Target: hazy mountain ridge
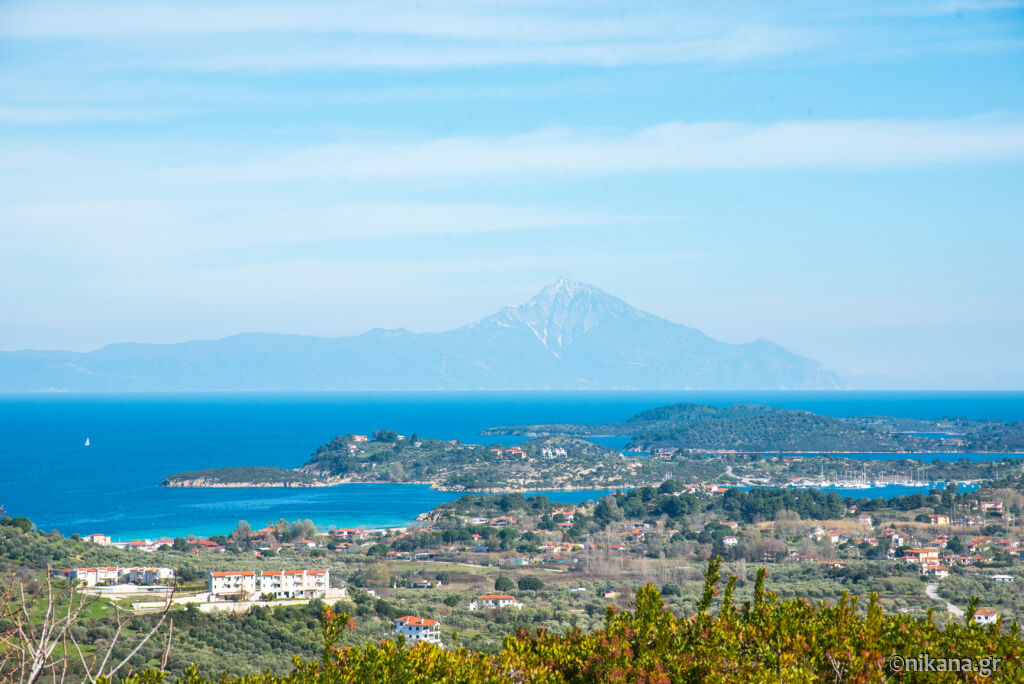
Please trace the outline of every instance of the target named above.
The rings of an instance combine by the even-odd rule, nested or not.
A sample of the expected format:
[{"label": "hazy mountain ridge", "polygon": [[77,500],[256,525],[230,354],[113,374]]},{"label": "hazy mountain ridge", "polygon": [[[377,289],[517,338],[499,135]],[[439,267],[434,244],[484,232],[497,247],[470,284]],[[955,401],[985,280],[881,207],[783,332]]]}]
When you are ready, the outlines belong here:
[{"label": "hazy mountain ridge", "polygon": [[239,334],[218,340],[163,344],[117,343],[91,352],[21,351],[0,353],[0,391],[72,390],[76,391],[347,390],[658,389],[830,389],[842,386],[838,378],[814,360],[800,357],[766,340],[737,345],[719,342],[698,331],[639,310],[593,286],[561,278],[522,306],[508,307],[477,322],[444,332],[416,334],[404,329],[375,329],[353,337],[330,338],[262,333]]}]

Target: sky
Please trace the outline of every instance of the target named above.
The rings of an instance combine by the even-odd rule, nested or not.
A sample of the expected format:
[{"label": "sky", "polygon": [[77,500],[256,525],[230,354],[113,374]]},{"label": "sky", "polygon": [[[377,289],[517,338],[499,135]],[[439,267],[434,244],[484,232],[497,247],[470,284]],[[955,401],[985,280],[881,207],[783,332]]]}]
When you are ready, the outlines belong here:
[{"label": "sky", "polygon": [[853,387],[875,389],[1024,389],[1024,1],[870,0],[851,2],[456,1],[452,2],[0,2],[0,349],[94,349],[113,341],[174,342],[258,331],[339,337],[394,326],[420,332],[450,329],[526,300],[561,275],[590,283],[636,306],[733,344],[766,338],[822,362]]}]

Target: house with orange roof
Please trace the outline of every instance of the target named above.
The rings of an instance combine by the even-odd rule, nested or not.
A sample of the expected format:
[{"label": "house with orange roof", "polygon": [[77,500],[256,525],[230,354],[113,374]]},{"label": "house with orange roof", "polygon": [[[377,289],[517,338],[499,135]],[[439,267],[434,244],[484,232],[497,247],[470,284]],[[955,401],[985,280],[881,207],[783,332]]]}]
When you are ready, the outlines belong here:
[{"label": "house with orange roof", "polygon": [[325,598],[330,584],[329,570],[324,569],[313,570],[292,570],[264,571],[260,573],[258,590],[261,595],[269,594],[278,599],[302,599]]},{"label": "house with orange roof", "polygon": [[975,611],[974,617],[973,619],[975,623],[981,625],[994,624],[997,620],[999,616],[997,612],[988,610],[979,610],[981,609]]},{"label": "house with orange roof", "polygon": [[441,645],[440,630],[440,623],[436,620],[414,616],[404,616],[396,619],[394,633],[401,635],[409,642],[426,642]]},{"label": "house with orange roof", "polygon": [[121,575],[121,568],[117,567],[103,566],[91,567],[69,568],[58,571],[57,575],[65,578],[69,581],[76,581],[87,586],[108,585],[117,584]]},{"label": "house with orange roof", "polygon": [[492,608],[501,608],[510,607],[519,609],[522,608],[522,603],[510,595],[504,594],[485,594],[478,597],[469,604],[469,609],[474,611]]},{"label": "house with orange roof", "polygon": [[235,600],[247,600],[254,596],[257,590],[257,577],[254,571],[226,571],[224,572],[211,572],[209,578],[209,588],[210,600],[214,601]]},{"label": "house with orange roof", "polygon": [[126,581],[132,584],[141,585],[155,585],[175,579],[175,572],[172,568],[164,567],[133,567],[125,569],[126,573],[122,574],[121,581]]},{"label": "house with orange roof", "polygon": [[939,551],[936,549],[905,549],[902,559],[907,562],[916,563],[925,563],[928,561],[939,561]]}]

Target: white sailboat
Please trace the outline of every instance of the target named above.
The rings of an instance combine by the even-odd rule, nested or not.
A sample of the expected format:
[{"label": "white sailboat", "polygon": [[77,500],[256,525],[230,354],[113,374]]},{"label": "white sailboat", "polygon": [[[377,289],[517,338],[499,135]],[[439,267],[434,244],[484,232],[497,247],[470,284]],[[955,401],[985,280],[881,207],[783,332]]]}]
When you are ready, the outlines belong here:
[{"label": "white sailboat", "polygon": [[87,447],[90,446],[90,439],[87,437],[83,445]]}]

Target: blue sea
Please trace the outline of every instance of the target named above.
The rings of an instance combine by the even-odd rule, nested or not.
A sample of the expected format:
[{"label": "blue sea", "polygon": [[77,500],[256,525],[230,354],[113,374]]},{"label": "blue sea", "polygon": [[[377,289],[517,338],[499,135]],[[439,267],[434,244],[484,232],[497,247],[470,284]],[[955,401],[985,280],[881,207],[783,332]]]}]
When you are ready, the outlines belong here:
[{"label": "blue sea", "polygon": [[[394,393],[85,395],[81,394],[0,395],[0,503],[9,515],[29,516],[44,530],[56,529],[65,534],[102,532],[123,539],[167,535],[228,533],[242,518],[259,527],[271,520],[309,518],[321,526],[385,526],[409,523],[418,514],[460,495],[433,491],[422,485],[356,484],[325,488],[269,489],[168,489],[157,486],[167,474],[203,468],[246,465],[293,467],[303,464],[317,446],[342,433],[369,433],[378,428],[474,443],[513,443],[516,439],[480,436],[481,428],[504,424],[572,422],[600,423],[622,419],[642,410],[682,400],[718,404],[755,402],[837,416],[880,414],[928,418],[955,416],[1024,421],[1024,392],[835,392],[506,392]],[[605,495],[608,492],[544,492],[558,501],[577,502]],[[853,496],[893,495],[905,492],[854,490]],[[989,459],[1002,456],[979,453],[968,458]]]}]

